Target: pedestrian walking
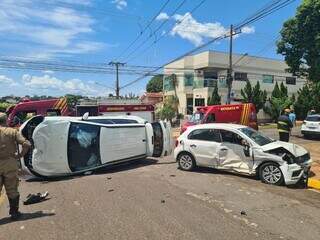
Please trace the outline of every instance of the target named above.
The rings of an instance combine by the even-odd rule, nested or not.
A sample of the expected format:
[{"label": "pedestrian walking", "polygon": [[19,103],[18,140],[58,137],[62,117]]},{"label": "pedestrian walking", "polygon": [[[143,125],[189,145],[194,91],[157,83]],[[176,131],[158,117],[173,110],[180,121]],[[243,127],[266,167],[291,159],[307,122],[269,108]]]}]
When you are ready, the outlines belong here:
[{"label": "pedestrian walking", "polygon": [[294,110],[291,110],[290,115],[289,113],[289,118],[293,125],[294,126],[296,126],[296,113],[295,115]]},{"label": "pedestrian walking", "polygon": [[[16,220],[22,215],[19,211],[19,201],[20,195],[18,191],[18,181],[19,183],[18,174],[18,159],[24,156],[28,151],[31,145],[16,129],[7,127],[6,126],[7,115],[3,113],[0,113],[0,195],[4,184],[10,207],[9,214],[12,220]],[[19,145],[23,146],[20,155],[18,149]]]},{"label": "pedestrian walking", "polygon": [[293,126],[293,125],[289,118],[290,110],[291,109],[285,109],[283,114],[278,118],[277,126],[279,134],[279,137],[280,141],[289,142],[289,138],[291,129]]}]

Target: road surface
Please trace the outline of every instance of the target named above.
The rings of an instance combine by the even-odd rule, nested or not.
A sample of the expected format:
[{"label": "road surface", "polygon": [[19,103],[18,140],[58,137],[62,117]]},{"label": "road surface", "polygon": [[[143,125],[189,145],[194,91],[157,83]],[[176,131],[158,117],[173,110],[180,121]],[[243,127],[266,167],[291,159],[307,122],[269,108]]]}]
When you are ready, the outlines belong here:
[{"label": "road surface", "polygon": [[28,193],[49,191],[51,199],[41,203],[20,207],[26,214],[22,221],[12,222],[7,218],[8,204],[6,199],[0,198],[0,239],[20,240],[57,239],[181,239],[185,240],[192,239],[297,239],[319,239],[320,233],[320,193],[296,187],[278,187],[266,185],[255,179],[221,172],[209,169],[199,169],[194,172],[184,172],[178,169],[172,157],[161,159],[149,159],[100,171],[94,174],[55,181],[42,181],[35,179],[30,180],[22,179],[20,186],[22,199],[25,199]]}]

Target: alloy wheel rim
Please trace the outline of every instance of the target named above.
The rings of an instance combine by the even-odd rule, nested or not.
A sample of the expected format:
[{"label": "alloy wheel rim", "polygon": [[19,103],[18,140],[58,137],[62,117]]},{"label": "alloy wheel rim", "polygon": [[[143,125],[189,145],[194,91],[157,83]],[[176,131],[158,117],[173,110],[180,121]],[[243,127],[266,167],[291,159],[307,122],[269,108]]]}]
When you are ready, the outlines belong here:
[{"label": "alloy wheel rim", "polygon": [[262,176],[263,178],[267,183],[274,184],[280,181],[281,177],[281,170],[277,167],[273,165],[269,165],[265,167],[262,172]]},{"label": "alloy wheel rim", "polygon": [[183,169],[190,169],[192,165],[192,161],[191,157],[187,155],[184,155],[180,157],[180,164]]}]

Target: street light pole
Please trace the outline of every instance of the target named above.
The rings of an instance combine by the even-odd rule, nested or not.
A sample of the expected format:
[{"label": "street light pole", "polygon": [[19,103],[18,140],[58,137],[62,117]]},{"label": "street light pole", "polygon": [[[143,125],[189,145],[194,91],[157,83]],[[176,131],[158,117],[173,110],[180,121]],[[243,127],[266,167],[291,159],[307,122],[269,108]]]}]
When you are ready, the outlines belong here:
[{"label": "street light pole", "polygon": [[123,66],[126,64],[124,63],[111,61],[110,63],[109,61],[109,65],[115,66],[116,68],[116,98],[119,99],[120,93],[119,78],[119,66]]},{"label": "street light pole", "polygon": [[227,93],[227,102],[225,103],[230,104],[231,102],[231,91],[233,78],[232,73],[232,58],[233,36],[234,35],[233,30],[233,25],[231,25],[230,28],[230,37],[229,54],[229,67],[227,77],[228,92]]}]

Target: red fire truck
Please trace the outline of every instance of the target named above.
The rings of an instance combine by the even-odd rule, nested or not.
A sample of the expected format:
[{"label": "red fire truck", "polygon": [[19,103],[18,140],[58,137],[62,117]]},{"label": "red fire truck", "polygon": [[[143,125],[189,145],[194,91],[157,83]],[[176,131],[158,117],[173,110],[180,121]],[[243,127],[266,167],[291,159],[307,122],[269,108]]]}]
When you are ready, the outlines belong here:
[{"label": "red fire truck", "polygon": [[88,111],[90,116],[107,115],[132,115],[141,117],[145,119],[149,122],[153,122],[155,119],[154,106],[145,104],[103,104],[97,103],[93,105],[79,105],[75,107],[75,110],[67,105],[67,98],[59,98],[61,99],[56,99],[33,101],[26,99],[22,101],[14,106],[9,107],[6,112],[8,115],[7,125],[12,127],[21,125],[24,121],[32,117],[37,115],[50,116],[81,116]]},{"label": "red fire truck", "polygon": [[28,99],[25,99],[17,104],[8,108],[6,112],[8,115],[7,125],[12,127],[21,125],[24,121],[32,117],[37,115],[50,116],[70,116],[74,115],[74,111],[68,106],[66,98],[62,98],[58,99],[52,99],[46,100],[32,101]]},{"label": "red fire truck", "polygon": [[251,103],[247,103],[245,104],[219,105],[215,105],[202,107],[197,108],[197,111],[192,115],[191,119],[183,123],[181,127],[181,134],[190,126],[198,124],[213,123],[232,123],[250,126],[255,129],[258,129],[257,120],[257,116],[255,106]]},{"label": "red fire truck", "polygon": [[155,120],[155,110],[153,105],[145,104],[99,104],[95,105],[80,105],[76,106],[76,114],[77,116],[81,116],[88,111],[90,116],[107,115],[132,115],[140,117],[148,121],[149,122],[154,122]]}]

